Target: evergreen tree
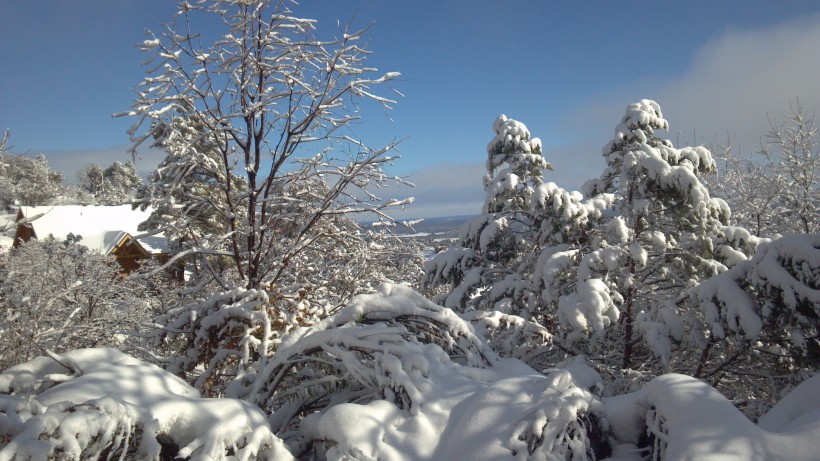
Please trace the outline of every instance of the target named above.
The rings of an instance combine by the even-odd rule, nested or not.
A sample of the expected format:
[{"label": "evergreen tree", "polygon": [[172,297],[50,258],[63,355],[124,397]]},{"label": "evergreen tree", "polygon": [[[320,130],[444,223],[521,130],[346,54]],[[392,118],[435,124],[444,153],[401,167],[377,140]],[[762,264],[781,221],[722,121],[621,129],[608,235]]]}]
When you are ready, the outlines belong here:
[{"label": "evergreen tree", "polygon": [[683,337],[688,315],[677,304],[686,290],[742,259],[756,248],[757,240],[742,237],[742,231],[726,226],[730,211],[724,201],[711,197],[699,178],[716,167],[710,153],[705,147],[676,148],[655,133],[669,128],[657,103],[645,100],[629,105],[612,141],[602,150],[608,166],[600,177],[585,184],[585,194],[567,191],[552,183],[543,183],[533,169],[517,168],[515,159],[493,162],[494,146],[507,146],[507,152],[528,153],[541,150],[520,148],[530,134],[520,130],[521,123],[497,123],[488,169],[509,162],[511,166],[484,183],[489,191],[484,214],[464,225],[459,244],[436,256],[426,267],[427,287],[443,289],[446,306],[499,310],[537,321],[549,329],[558,354],[583,354],[601,361],[604,370],[619,375],[632,368],[649,376],[669,366],[673,349]]},{"label": "evergreen tree", "polygon": [[524,124],[501,114],[493,124],[494,136],[487,148],[487,174],[484,179],[485,201],[482,214],[471,219],[462,226],[457,245],[435,256],[426,267],[425,284],[430,288],[445,286],[450,288],[441,300],[447,307],[463,310],[471,308],[511,310],[509,304],[526,302],[526,296],[516,289],[522,279],[528,276],[527,269],[532,267],[532,256],[537,244],[535,237],[539,223],[531,212],[530,205],[535,191],[542,183],[542,171],[551,167],[542,155],[540,138],[533,138]]}]

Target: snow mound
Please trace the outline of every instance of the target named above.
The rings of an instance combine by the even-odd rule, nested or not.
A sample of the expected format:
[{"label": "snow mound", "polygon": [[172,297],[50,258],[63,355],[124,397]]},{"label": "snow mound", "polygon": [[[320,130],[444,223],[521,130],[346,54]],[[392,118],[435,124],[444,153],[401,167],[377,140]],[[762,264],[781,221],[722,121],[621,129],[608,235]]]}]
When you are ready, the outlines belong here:
[{"label": "snow mound", "polygon": [[[820,415],[815,402],[820,380],[812,378],[795,390],[794,396],[785,398],[782,404],[775,407],[763,424],[757,426],[748,419],[721,394],[707,383],[685,375],[667,374],[654,379],[638,392],[606,399],[604,405],[616,442],[624,446],[637,445],[650,452],[650,458],[671,461],[681,460],[760,461],[778,459],[794,461],[815,461],[820,450]],[[814,410],[804,411],[798,419],[796,407],[803,404]],[[788,417],[796,417],[790,424],[785,421]]]},{"label": "snow mound", "polygon": [[59,356],[41,357],[12,368],[0,375],[0,440],[9,440],[0,450],[0,461],[55,458],[73,460],[137,456],[141,459],[159,460],[161,456],[176,455],[194,460],[230,459],[235,460],[285,460],[293,458],[281,441],[270,431],[265,415],[257,408],[245,402],[231,399],[201,399],[197,391],[175,376],[152,365],[114,350],[101,348],[75,350]]},{"label": "snow mound", "polygon": [[803,382],[795,388],[758,420],[758,426],[762,429],[772,432],[788,431],[799,426],[804,422],[809,424],[811,420],[820,420],[820,400],[817,396],[820,392],[820,374],[816,374]]}]

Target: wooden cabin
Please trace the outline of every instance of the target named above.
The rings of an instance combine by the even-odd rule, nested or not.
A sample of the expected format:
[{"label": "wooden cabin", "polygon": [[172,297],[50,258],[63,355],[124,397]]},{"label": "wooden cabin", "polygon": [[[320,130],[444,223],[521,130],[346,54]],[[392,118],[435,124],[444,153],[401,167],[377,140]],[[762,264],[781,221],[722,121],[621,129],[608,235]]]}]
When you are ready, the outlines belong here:
[{"label": "wooden cabin", "polygon": [[137,227],[150,216],[151,210],[134,210],[130,205],[110,206],[89,206],[71,205],[59,206],[20,207],[17,214],[17,223],[13,246],[15,247],[33,238],[44,238],[50,235],[59,240],[65,240],[69,234],[81,237],[78,243],[90,249],[115,258],[122,268],[122,273],[127,274],[137,269],[142,261],[152,257],[161,263],[167,262],[169,257],[169,241],[162,234],[144,235]]}]

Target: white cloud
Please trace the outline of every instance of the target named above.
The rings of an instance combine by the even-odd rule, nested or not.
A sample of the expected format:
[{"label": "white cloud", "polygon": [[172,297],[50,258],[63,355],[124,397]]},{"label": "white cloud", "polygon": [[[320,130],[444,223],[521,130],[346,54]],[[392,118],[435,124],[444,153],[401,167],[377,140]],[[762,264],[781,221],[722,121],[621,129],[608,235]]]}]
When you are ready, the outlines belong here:
[{"label": "white cloud", "polygon": [[[789,109],[789,102],[799,98],[809,112],[820,108],[820,60],[818,52],[820,41],[820,15],[767,27],[747,30],[729,30],[708,42],[695,53],[689,71],[675,79],[647,84],[646,80],[611,91],[606,95],[586,104],[570,119],[573,124],[583,121],[587,132],[602,140],[603,147],[627,105],[641,98],[653,99],[660,103],[665,117],[670,123],[669,138],[676,144],[695,144],[725,141],[728,133],[734,146],[744,152],[752,151],[769,128],[768,117],[779,118]],[[651,56],[644,63],[648,68],[637,70],[651,73]]]},{"label": "white cloud", "polygon": [[772,27],[750,31],[731,31],[704,46],[696,56],[691,71],[680,79],[669,83],[659,91],[659,97],[666,116],[674,126],[694,131],[697,142],[710,142],[715,136],[725,140],[727,131],[739,149],[747,151],[757,146],[760,138],[768,129],[768,117],[779,117],[788,110],[788,103],[798,98],[811,110],[820,104],[820,61],[818,51],[820,40],[820,15],[814,17]]},{"label": "white cloud", "polygon": [[688,71],[675,78],[661,81],[652,76],[652,59],[648,56],[641,67],[636,63],[636,81],[628,85],[612,89],[580,104],[565,117],[563,126],[545,128],[560,130],[574,141],[562,146],[545,146],[545,156],[555,169],[545,175],[545,181],[553,181],[567,189],[578,189],[587,178],[598,177],[605,165],[600,151],[611,138],[626,106],[643,98],[653,99],[660,103],[665,117],[670,123],[670,132],[665,135],[676,145],[687,145],[725,143],[727,139],[740,153],[749,154],[758,147],[761,139],[769,130],[769,118],[782,120],[782,114],[789,112],[789,104],[799,98],[808,113],[820,110],[820,15],[762,28],[746,30],[729,30],[709,41],[694,54]]}]

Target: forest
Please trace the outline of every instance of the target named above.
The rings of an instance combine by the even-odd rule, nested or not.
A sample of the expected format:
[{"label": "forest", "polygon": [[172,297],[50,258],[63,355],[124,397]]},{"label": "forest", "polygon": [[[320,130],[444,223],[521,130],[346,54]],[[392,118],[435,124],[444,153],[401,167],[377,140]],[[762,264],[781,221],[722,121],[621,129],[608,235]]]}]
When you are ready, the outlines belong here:
[{"label": "forest", "polygon": [[[395,106],[397,74],[368,67],[367,31],[343,26],[335,40],[317,39],[313,20],[296,17],[282,1],[182,1],[175,19],[141,43],[146,69],[130,110],[115,115],[133,120],[131,154],[159,147],[166,156],[146,180],[129,161],[86,166],[72,186],[41,157],[13,155],[8,131],[0,142],[0,230],[0,461],[61,459],[400,460],[815,460],[820,452],[820,192],[820,140],[813,113],[795,99],[751,153],[726,145],[675,146],[667,137],[670,127],[658,101],[630,101],[601,153],[606,167],[577,192],[543,180],[551,158],[525,123],[503,115],[488,121],[484,207],[462,225],[453,244],[432,253],[420,239],[399,238],[397,229],[419,224],[390,217],[393,210],[412,206],[413,198],[380,197],[386,184],[409,182],[388,172],[397,159],[395,143],[372,147],[350,133],[363,105]],[[12,242],[19,207],[126,205],[149,214],[138,231],[168,240],[171,254],[164,260],[144,259],[138,270],[125,274],[115,259],[86,247],[82,235]],[[196,26],[217,21],[224,29],[218,36],[199,34]]]}]

